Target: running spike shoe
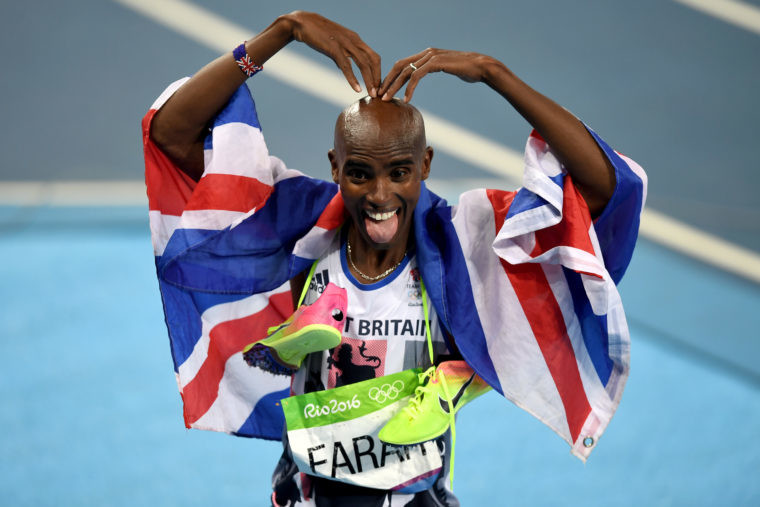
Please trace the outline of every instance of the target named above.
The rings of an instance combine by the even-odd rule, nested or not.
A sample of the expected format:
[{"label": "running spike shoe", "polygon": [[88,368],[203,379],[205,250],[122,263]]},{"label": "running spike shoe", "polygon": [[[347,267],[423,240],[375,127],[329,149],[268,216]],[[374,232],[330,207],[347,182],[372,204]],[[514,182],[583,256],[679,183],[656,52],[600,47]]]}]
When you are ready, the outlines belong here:
[{"label": "running spike shoe", "polygon": [[343,327],[347,309],[347,294],[345,289],[329,283],[322,294],[313,304],[299,307],[285,322],[268,330],[267,337],[246,346],[243,351],[244,360],[251,366],[258,367],[274,374],[291,375],[298,369],[307,354],[337,347],[341,342],[341,331]]},{"label": "running spike shoe", "polygon": [[427,441],[438,437],[446,432],[455,413],[464,405],[488,391],[490,387],[463,361],[445,361],[437,367],[433,366],[419,376],[421,385],[415,390],[415,395],[410,399],[409,404],[391,418],[380,431],[378,437],[384,442],[394,445],[411,445]]}]

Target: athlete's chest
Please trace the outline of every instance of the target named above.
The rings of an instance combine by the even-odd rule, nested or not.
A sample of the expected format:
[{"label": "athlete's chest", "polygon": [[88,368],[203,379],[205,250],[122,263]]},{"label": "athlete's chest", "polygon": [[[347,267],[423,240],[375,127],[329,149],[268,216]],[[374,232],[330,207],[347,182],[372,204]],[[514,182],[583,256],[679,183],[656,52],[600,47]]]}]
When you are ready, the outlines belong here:
[{"label": "athlete's chest", "polygon": [[[344,324],[342,342],[337,348],[319,354],[319,364],[313,364],[318,358],[313,358],[311,367],[312,375],[319,371],[320,382],[326,389],[378,377],[415,367],[426,367],[429,363],[425,319],[422,302],[423,292],[415,257],[405,259],[396,270],[384,279],[372,284],[362,284],[352,276],[347,267],[345,254],[338,243],[318,262],[305,299],[307,305],[316,300],[329,282],[346,289],[348,297],[347,313]],[[434,310],[430,308],[429,318],[431,335],[435,350],[440,353],[446,350]]]}]

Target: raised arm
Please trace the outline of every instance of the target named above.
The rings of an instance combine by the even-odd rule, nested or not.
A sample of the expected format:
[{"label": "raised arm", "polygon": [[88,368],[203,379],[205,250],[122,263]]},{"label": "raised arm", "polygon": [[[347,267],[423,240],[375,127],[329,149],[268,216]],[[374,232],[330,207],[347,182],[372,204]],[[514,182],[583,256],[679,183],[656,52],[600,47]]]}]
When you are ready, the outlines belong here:
[{"label": "raised arm", "polygon": [[378,93],[383,95],[384,100],[389,100],[406,82],[405,101],[410,100],[420,79],[431,72],[445,72],[459,77],[466,82],[484,82],[501,95],[529,122],[551,147],[572,178],[574,183],[584,198],[593,217],[599,216],[614,192],[616,182],[614,170],[604,154],[583,124],[570,112],[524,83],[501,62],[483,54],[429,48],[419,53],[396,62],[383,81]]},{"label": "raised arm", "polygon": [[[197,181],[203,174],[203,142],[210,121],[227,102],[234,92],[245,81],[246,76],[235,62],[231,51],[209,63],[199,71],[172,96],[156,114],[152,122],[150,134],[151,138],[184,172]],[[245,43],[247,53],[257,65],[262,65],[277,52],[293,40],[302,42],[331,58],[341,70],[353,89],[360,93],[361,87],[351,68],[351,59],[358,66],[369,94],[375,96],[381,78],[380,57],[354,32],[317,14],[299,11],[278,17],[270,26]]]}]

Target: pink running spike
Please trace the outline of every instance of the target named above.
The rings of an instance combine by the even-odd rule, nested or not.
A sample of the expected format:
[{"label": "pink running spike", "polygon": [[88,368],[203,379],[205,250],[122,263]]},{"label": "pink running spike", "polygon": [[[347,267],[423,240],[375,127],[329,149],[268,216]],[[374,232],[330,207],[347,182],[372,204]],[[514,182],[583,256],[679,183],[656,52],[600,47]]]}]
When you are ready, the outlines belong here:
[{"label": "pink running spike", "polygon": [[268,330],[268,336],[249,345],[243,351],[244,358],[249,365],[260,368],[275,374],[290,375],[296,371],[307,354],[332,348],[340,344],[342,331],[347,311],[347,294],[345,289],[329,283],[317,300],[311,305],[299,307],[285,322]]},{"label": "pink running spike", "polygon": [[307,306],[303,305],[297,309],[295,313],[285,322],[290,322],[289,329],[284,334],[289,335],[298,331],[307,325],[320,324],[327,324],[342,332],[347,309],[347,303],[346,290],[337,286],[333,283],[329,283],[323,292],[313,304]]}]

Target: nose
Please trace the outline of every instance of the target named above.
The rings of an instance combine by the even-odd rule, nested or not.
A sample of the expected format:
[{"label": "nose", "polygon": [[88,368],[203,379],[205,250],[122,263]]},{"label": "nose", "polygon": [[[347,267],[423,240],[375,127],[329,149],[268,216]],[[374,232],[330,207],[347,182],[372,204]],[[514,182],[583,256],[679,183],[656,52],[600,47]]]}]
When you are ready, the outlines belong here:
[{"label": "nose", "polygon": [[374,179],[373,185],[367,195],[367,199],[369,203],[375,205],[373,206],[381,207],[387,204],[391,201],[393,195],[392,188],[392,184],[387,178],[379,177]]}]

